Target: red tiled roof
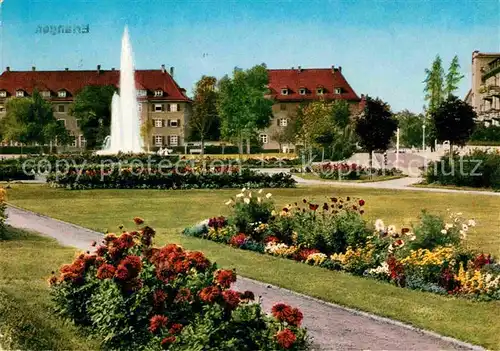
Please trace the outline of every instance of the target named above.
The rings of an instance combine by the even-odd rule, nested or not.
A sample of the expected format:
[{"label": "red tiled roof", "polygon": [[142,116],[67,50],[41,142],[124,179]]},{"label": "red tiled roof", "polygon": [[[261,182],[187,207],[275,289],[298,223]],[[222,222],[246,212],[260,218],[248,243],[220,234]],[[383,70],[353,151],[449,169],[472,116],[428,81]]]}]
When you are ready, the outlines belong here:
[{"label": "red tiled roof", "polygon": [[[30,95],[36,87],[39,91],[45,90],[49,90],[54,94],[53,98],[56,100],[70,100],[84,87],[90,85],[110,85],[119,86],[119,70],[100,70],[99,73],[95,70],[68,71],[64,70],[62,71],[4,71],[0,76],[0,90],[6,90],[10,96],[15,96],[15,90],[23,90]],[[148,90],[148,95],[147,99],[180,101],[189,101],[189,99],[168,72],[160,70],[135,70],[136,86],[137,89]],[[56,92],[65,89],[69,95],[65,98],[57,98]],[[165,92],[162,97],[154,97],[154,90],[160,88]]]},{"label": "red tiled roof", "polygon": [[[291,101],[314,100],[322,98],[326,100],[343,99],[353,101],[360,101],[360,99],[346,80],[342,74],[340,69],[336,68],[306,69],[300,69],[268,69],[270,96],[279,101]],[[316,90],[319,86],[324,88],[324,95],[317,94]],[[288,95],[281,95],[281,88],[288,87]],[[301,96],[298,89],[306,87],[306,94]],[[335,88],[342,88],[342,94],[335,94]]]}]

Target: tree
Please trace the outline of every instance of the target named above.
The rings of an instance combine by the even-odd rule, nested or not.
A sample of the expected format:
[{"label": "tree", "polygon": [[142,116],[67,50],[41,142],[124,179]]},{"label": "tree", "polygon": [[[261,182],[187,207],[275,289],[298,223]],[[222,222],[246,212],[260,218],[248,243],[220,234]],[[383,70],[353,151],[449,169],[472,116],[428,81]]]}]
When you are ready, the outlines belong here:
[{"label": "tree", "polygon": [[29,144],[36,143],[42,146],[54,142],[64,145],[68,144],[70,140],[69,134],[65,127],[54,116],[52,105],[48,101],[44,100],[37,90],[34,90],[32,96],[27,98],[12,98],[8,100],[6,105],[7,113],[1,124],[4,139],[19,142],[25,144]]},{"label": "tree", "polygon": [[444,90],[446,98],[450,96],[458,89],[459,82],[465,77],[460,72],[460,67],[457,54],[455,55],[450,64],[446,78],[445,88]]},{"label": "tree", "polygon": [[425,84],[424,91],[426,93],[425,100],[428,101],[428,111],[430,112],[434,111],[437,107],[444,99],[445,94],[444,91],[444,71],[442,65],[442,61],[439,55],[437,55],[432,65],[431,69],[425,69],[426,77],[424,81]]},{"label": "tree", "polygon": [[[400,144],[404,147],[419,147],[422,145],[422,141],[423,125],[426,121],[425,116],[421,114],[417,115],[407,110],[403,110],[395,115],[395,116],[398,121],[400,132]],[[428,129],[426,124],[426,135],[428,133]]]},{"label": "tree", "polygon": [[80,120],[80,129],[87,142],[86,147],[89,149],[94,149],[101,146],[105,138],[110,134],[111,114],[111,105],[112,97],[116,89],[114,86],[85,86],[76,96],[74,102],[70,109],[70,114]]},{"label": "tree", "polygon": [[219,82],[219,98],[217,104],[217,108],[221,121],[221,133],[223,138],[235,141],[238,145],[240,154],[243,153],[243,141],[247,139],[247,153],[249,153],[250,140],[256,138],[257,132],[269,126],[272,116],[272,107],[273,103],[270,99],[266,98],[267,92],[268,77],[266,65],[262,64],[245,71],[235,67],[232,78],[225,76]]},{"label": "tree", "polygon": [[450,96],[447,100],[442,103],[430,114],[435,128],[438,141],[442,142],[448,140],[450,143],[450,156],[452,152],[452,146],[455,145],[463,146],[468,141],[474,130],[476,114],[472,107],[468,104],[454,96]]},{"label": "tree", "polygon": [[282,152],[283,148],[282,149],[283,144],[293,142],[294,138],[293,134],[290,133],[291,129],[289,129],[287,124],[287,127],[275,129],[270,136],[271,140],[272,140],[278,143],[279,147],[280,153]]},{"label": "tree", "polygon": [[369,152],[370,167],[373,167],[372,153],[376,150],[387,150],[393,135],[397,128],[398,124],[391,111],[389,105],[378,98],[376,99],[367,96],[364,109],[357,117],[355,121],[355,132],[359,138],[361,146]]},{"label": "tree", "polygon": [[189,122],[190,131],[195,132],[201,142],[201,154],[204,155],[204,146],[205,140],[210,134],[211,127],[218,124],[217,101],[217,94],[216,87],[217,81],[215,77],[207,76],[202,76],[195,86],[195,92],[193,108],[193,113]]},{"label": "tree", "polygon": [[153,121],[147,117],[142,120],[142,121],[140,133],[141,133],[141,137],[143,138],[145,147],[146,147],[146,150],[149,154],[150,150],[150,149],[152,134],[154,127]]}]

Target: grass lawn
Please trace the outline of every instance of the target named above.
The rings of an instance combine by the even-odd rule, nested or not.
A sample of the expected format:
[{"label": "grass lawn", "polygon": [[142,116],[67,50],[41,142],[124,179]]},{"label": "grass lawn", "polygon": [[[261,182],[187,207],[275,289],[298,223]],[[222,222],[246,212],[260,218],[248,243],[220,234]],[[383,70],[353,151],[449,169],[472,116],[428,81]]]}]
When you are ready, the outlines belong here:
[{"label": "grass lawn", "polygon": [[376,176],[372,178],[362,176],[359,180],[335,179],[328,179],[322,178],[318,175],[311,173],[302,173],[304,174],[296,173],[293,174],[304,179],[317,180],[330,182],[334,182],[357,183],[366,183],[384,181],[398,179],[406,177],[405,175],[393,176],[385,175],[387,176]]},{"label": "grass lawn", "polygon": [[[223,202],[236,194],[236,190],[194,190],[184,191],[120,190],[70,191],[42,186],[15,184],[8,193],[9,201],[18,206],[100,231],[115,231],[120,223],[132,228],[131,218],[139,215],[158,231],[157,244],[169,242],[179,243],[189,249],[202,250],[213,260],[225,267],[235,267],[241,275],[274,284],[325,300],[385,316],[493,349],[500,349],[500,334],[498,330],[500,302],[477,302],[402,289],[377,281],[325,270],[290,261],[232,248],[201,239],[185,237],[179,234],[184,227],[211,216],[228,214],[228,209]],[[407,225],[416,220],[421,208],[434,213],[445,214],[447,208],[475,219],[478,224],[476,233],[471,233],[469,243],[472,247],[500,256],[500,198],[480,195],[426,193],[422,192],[316,186],[287,189],[272,190],[276,202],[281,205],[301,201],[304,197],[320,201],[326,196],[359,196],[366,200],[367,219],[383,218],[386,224]],[[37,266],[23,269],[24,274],[33,275],[41,269]],[[56,264],[46,270],[51,271]]]},{"label": "grass lawn", "polygon": [[[298,156],[294,153],[257,153],[255,154],[242,154],[240,159],[245,160],[251,158],[269,158],[273,157],[278,158],[295,158]],[[219,160],[228,159],[237,159],[241,156],[237,154],[204,154],[203,157],[213,159],[221,159]],[[198,159],[202,156],[199,154],[182,154],[181,157],[185,157],[187,159]]]},{"label": "grass lawn", "polygon": [[50,275],[52,270],[57,269],[60,265],[69,261],[73,258],[75,249],[62,247],[53,240],[36,235],[12,229],[9,233],[10,239],[0,242],[0,345],[8,349],[53,350],[67,350],[98,349],[98,344],[87,339],[83,336],[78,334],[76,327],[64,322],[53,314],[46,280]]},{"label": "grass lawn", "polygon": [[491,188],[481,188],[467,187],[461,186],[445,185],[435,184],[420,183],[416,184],[410,185],[410,187],[423,188],[427,188],[448,189],[455,190],[474,191],[478,191],[495,192],[499,192],[500,190],[496,190]]}]

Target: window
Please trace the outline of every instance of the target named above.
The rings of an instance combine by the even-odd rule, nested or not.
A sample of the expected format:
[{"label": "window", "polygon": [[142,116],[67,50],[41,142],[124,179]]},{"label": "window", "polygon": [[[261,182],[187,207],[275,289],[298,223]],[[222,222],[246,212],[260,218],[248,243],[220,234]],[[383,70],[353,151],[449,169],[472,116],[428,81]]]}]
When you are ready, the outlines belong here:
[{"label": "window", "polygon": [[178,127],[179,125],[179,120],[169,120],[169,126],[172,127]]},{"label": "window", "polygon": [[86,140],[83,135],[81,135],[79,136],[80,142],[80,147],[83,147],[81,148],[85,147],[86,143]]},{"label": "window", "polygon": [[145,90],[138,90],[137,92],[137,96],[142,97],[147,96],[147,91]]},{"label": "window", "polygon": [[169,145],[172,146],[178,146],[178,141],[179,139],[177,135],[173,135],[169,136]]},{"label": "window", "polygon": [[317,90],[316,90],[318,95],[323,95],[324,93],[324,89],[322,88],[317,88]]},{"label": "window", "polygon": [[155,146],[163,146],[163,136],[159,135],[155,135],[154,138],[154,142]]},{"label": "window", "polygon": [[155,112],[159,112],[163,111],[163,105],[161,104],[154,104],[154,110]]},{"label": "window", "polygon": [[302,95],[306,95],[306,89],[304,88],[300,88],[299,90],[299,94]]},{"label": "window", "polygon": [[65,112],[65,105],[58,105],[58,112],[62,113]]},{"label": "window", "polygon": [[65,98],[66,96],[66,91],[64,90],[62,90],[58,92],[58,97],[61,98]]},{"label": "window", "polygon": [[155,97],[159,97],[163,96],[163,91],[161,90],[155,90],[154,95]]},{"label": "window", "polygon": [[62,119],[58,119],[57,122],[61,125],[65,127],[66,125],[66,120]]},{"label": "window", "polygon": [[261,134],[260,133],[259,138],[261,142],[261,143],[266,144],[268,143],[268,135],[266,134]]},{"label": "window", "polygon": [[285,118],[280,119],[278,121],[278,125],[282,127],[286,127],[288,123],[288,120]]},{"label": "window", "polygon": [[49,98],[51,96],[51,92],[49,91],[42,91],[41,93],[42,97],[47,98]]},{"label": "window", "polygon": [[163,120],[161,119],[154,119],[154,126],[157,127],[163,127]]},{"label": "window", "polygon": [[75,136],[71,136],[70,139],[71,137],[71,141],[70,145],[73,147],[77,147],[77,140]]},{"label": "window", "polygon": [[287,107],[286,109],[286,104],[280,104],[280,110],[282,111],[286,111]]},{"label": "window", "polygon": [[7,97],[7,92],[3,90],[1,91],[0,92],[0,97],[5,98],[3,97]]},{"label": "window", "polygon": [[281,88],[281,95],[288,95],[288,89],[287,88],[283,88],[282,90]]},{"label": "window", "polygon": [[340,88],[335,88],[335,94],[341,94],[342,93],[342,89]]},{"label": "window", "polygon": [[5,112],[5,109],[3,105],[0,105],[0,112]]},{"label": "window", "polygon": [[75,122],[76,120],[76,127],[79,128],[80,128],[80,119],[76,119]]},{"label": "window", "polygon": [[173,112],[177,112],[178,110],[178,104],[170,104],[170,111]]},{"label": "window", "polygon": [[138,112],[142,112],[142,104],[140,103],[138,103]]},{"label": "window", "polygon": [[16,97],[24,97],[24,91],[20,90],[16,91]]}]

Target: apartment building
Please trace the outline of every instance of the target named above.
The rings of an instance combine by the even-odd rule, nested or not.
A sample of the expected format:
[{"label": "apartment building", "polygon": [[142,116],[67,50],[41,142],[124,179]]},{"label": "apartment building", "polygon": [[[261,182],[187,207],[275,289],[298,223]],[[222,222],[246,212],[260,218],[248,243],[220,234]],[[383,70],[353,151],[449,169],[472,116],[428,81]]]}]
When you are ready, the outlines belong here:
[{"label": "apartment building", "polygon": [[[269,69],[268,74],[270,95],[268,96],[275,102],[272,108],[273,112],[273,119],[270,127],[260,133],[259,137],[264,149],[279,149],[279,143],[272,137],[281,129],[286,128],[292,116],[296,113],[297,109],[301,104],[313,101],[323,100],[327,101],[340,100],[345,100],[350,103],[354,112],[358,111],[361,100],[344,77],[342,73],[342,68],[333,66],[330,68],[306,69],[300,67],[287,69]],[[282,145],[283,149],[292,148],[292,145]]]},{"label": "apartment building", "polygon": [[[60,71],[37,71],[35,66],[31,71],[14,71],[8,67],[0,76],[0,119],[5,115],[5,100],[11,97],[29,97],[35,89],[39,91],[41,95],[52,103],[55,117],[63,123],[73,137],[72,148],[85,148],[85,140],[79,127],[79,121],[69,114],[69,109],[77,93],[86,86],[93,85],[115,85],[119,90],[119,69],[103,70],[99,64],[95,70],[71,70],[67,69]],[[174,67],[170,68],[169,73],[163,64],[159,70],[136,70],[135,75],[138,103],[142,121],[148,121],[153,124],[151,140],[146,140],[144,144],[157,147],[172,147],[184,145],[186,129],[191,111],[191,101],[186,95],[185,89],[180,88],[174,79]]]},{"label": "apartment building", "polygon": [[487,126],[494,125],[500,125],[500,53],[482,53],[475,50],[472,54],[472,82],[471,87],[465,99],[474,109],[478,116],[478,120],[482,122]]}]

